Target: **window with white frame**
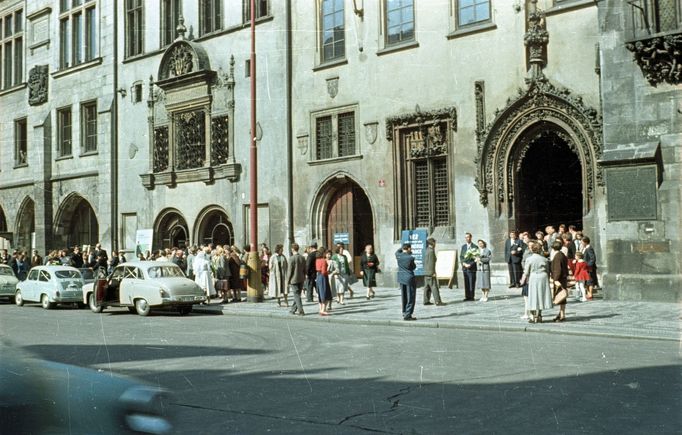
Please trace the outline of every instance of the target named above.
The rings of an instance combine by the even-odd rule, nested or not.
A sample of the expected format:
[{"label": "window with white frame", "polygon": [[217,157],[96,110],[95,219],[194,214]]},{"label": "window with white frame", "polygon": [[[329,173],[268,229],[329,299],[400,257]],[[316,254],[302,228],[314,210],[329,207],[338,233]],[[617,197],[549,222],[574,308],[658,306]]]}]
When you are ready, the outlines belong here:
[{"label": "window with white frame", "polygon": [[[269,15],[269,0],[256,0],[255,3],[256,6],[255,11],[255,18],[257,19],[265,17]],[[249,22],[251,19],[251,0],[243,0],[243,22]]]},{"label": "window with white frame", "polygon": [[144,53],[144,4],[143,0],[126,0],[126,14],[125,19],[126,33],[125,37],[126,49],[126,57],[138,55]]},{"label": "window with white frame", "polygon": [[344,0],[321,0],[319,4],[320,8],[319,13],[320,20],[321,52],[321,62],[326,62],[345,57],[345,39]]},{"label": "window with white frame", "polygon": [[62,69],[77,65],[94,59],[97,55],[97,17],[96,0],[60,0],[59,28],[60,40],[60,68]]},{"label": "window with white frame", "polygon": [[385,0],[384,6],[385,8],[384,20],[385,36],[385,45],[387,46],[399,44],[415,40],[415,33],[414,4],[413,0]]},{"label": "window with white frame", "polygon": [[81,123],[81,153],[91,153],[97,151],[97,104],[95,100],[91,102],[83,103],[81,107],[80,119]]},{"label": "window with white frame", "polygon": [[28,164],[27,147],[27,118],[15,120],[14,125],[15,149],[15,167],[24,166]]},{"label": "window with white frame", "polygon": [[354,108],[343,108],[316,114],[313,116],[314,128],[314,147],[313,160],[320,160],[352,156],[358,154],[357,145],[357,137],[356,122],[355,118],[356,112]]},{"label": "window with white frame", "polygon": [[5,89],[21,83],[23,79],[23,64],[24,60],[23,51],[24,37],[23,27],[24,22],[23,9],[16,9],[0,16],[0,88]]},{"label": "window with white frame", "polygon": [[161,32],[160,38],[161,42],[161,48],[171,44],[176,39],[176,29],[179,23],[180,16],[182,15],[182,0],[161,0],[161,24],[160,28]]},{"label": "window with white frame", "polygon": [[199,32],[200,36],[217,31],[222,29],[222,0],[199,0]]},{"label": "window with white frame", "polygon": [[461,27],[478,24],[490,21],[491,17],[490,10],[490,0],[455,0],[456,6],[457,27]]},{"label": "window with white frame", "polygon": [[72,152],[72,119],[71,106],[57,110],[57,157],[71,156]]}]

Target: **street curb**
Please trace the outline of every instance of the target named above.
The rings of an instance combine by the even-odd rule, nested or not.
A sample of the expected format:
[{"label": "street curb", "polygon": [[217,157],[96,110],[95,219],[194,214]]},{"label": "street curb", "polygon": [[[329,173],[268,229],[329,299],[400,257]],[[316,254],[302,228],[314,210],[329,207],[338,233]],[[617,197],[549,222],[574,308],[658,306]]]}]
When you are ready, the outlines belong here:
[{"label": "street curb", "polygon": [[250,317],[279,319],[301,321],[362,325],[412,327],[430,329],[444,329],[478,331],[513,332],[520,332],[554,334],[573,336],[580,336],[637,340],[680,342],[679,338],[660,337],[628,334],[622,334],[611,332],[579,331],[574,331],[525,326],[513,326],[505,325],[491,326],[483,324],[477,325],[469,325],[447,324],[436,322],[408,322],[401,320],[350,319],[331,316],[327,317],[318,317],[309,313],[304,316],[290,315],[286,316],[278,313],[261,312],[263,313],[226,311],[221,309],[217,310],[202,306],[199,310],[195,307],[194,312],[210,311],[215,312],[219,311],[226,315],[241,317]]}]

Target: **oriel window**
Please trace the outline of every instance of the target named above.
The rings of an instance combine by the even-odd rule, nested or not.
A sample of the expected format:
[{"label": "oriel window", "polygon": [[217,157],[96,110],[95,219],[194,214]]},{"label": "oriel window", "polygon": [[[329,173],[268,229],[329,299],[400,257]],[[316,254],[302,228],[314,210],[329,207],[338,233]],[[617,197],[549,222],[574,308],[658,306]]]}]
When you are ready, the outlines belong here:
[{"label": "oriel window", "polygon": [[0,16],[0,89],[5,89],[23,82],[24,43],[24,37],[23,26],[24,20],[23,9],[17,9]]},{"label": "oriel window", "polygon": [[321,32],[322,62],[324,62],[345,57],[345,35],[344,12],[344,0],[323,0],[321,3],[320,17],[321,25]]}]

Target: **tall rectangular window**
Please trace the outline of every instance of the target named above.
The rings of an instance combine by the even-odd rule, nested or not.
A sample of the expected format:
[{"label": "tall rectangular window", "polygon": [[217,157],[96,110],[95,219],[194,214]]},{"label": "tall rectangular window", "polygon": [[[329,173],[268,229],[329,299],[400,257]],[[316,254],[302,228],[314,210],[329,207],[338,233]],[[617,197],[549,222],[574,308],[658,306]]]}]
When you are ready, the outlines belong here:
[{"label": "tall rectangular window", "polygon": [[22,118],[24,119],[15,120],[14,125],[15,149],[15,154],[14,158],[15,162],[15,166],[23,166],[27,165],[28,161],[27,151],[27,122],[26,118]]},{"label": "tall rectangular window", "polygon": [[490,20],[490,0],[457,0],[457,23],[458,27],[484,22]]},{"label": "tall rectangular window", "polygon": [[682,27],[682,0],[633,0],[627,2],[631,9],[633,16],[635,37],[645,37],[653,34],[673,31]]},{"label": "tall rectangular window", "polygon": [[315,131],[315,147],[314,160],[319,160],[343,157],[353,156],[357,154],[356,140],[357,135],[355,117],[357,112],[346,109],[336,109],[333,111],[318,115],[314,117]]},{"label": "tall rectangular window", "polygon": [[71,107],[58,109],[57,114],[58,133],[57,144],[57,156],[60,157],[72,155],[72,118]]},{"label": "tall rectangular window", "polygon": [[200,36],[222,29],[222,0],[199,0],[199,30]]},{"label": "tall rectangular window", "polygon": [[343,0],[322,0],[320,14],[321,28],[322,63],[323,62],[345,57],[345,35],[344,12],[344,5]]},{"label": "tall rectangular window", "polygon": [[126,57],[128,57],[142,54],[144,51],[144,7],[143,0],[126,0]]},{"label": "tall rectangular window", "polygon": [[[255,18],[257,19],[265,17],[269,15],[269,0],[256,0],[255,4],[256,4]],[[250,0],[243,0],[243,22],[250,22],[251,18]]]},{"label": "tall rectangular window", "polygon": [[176,29],[179,23],[179,19],[181,15],[182,5],[181,0],[161,0],[161,46],[164,47],[171,44],[176,39]]},{"label": "tall rectangular window", "polygon": [[415,40],[414,29],[414,7],[413,0],[385,0],[385,41],[386,45],[393,45]]},{"label": "tall rectangular window", "polygon": [[0,89],[5,89],[21,83],[23,80],[23,67],[24,57],[23,52],[24,48],[23,41],[24,34],[23,29],[23,9],[17,9],[0,16],[0,51],[2,54],[0,57]]},{"label": "tall rectangular window", "polygon": [[73,66],[92,60],[97,56],[97,19],[96,0],[72,0],[71,2],[65,1],[61,2],[59,19],[60,25],[60,68],[64,69]]},{"label": "tall rectangular window", "polygon": [[94,102],[83,103],[81,106],[81,152],[84,153],[97,152],[97,106],[96,101]]}]

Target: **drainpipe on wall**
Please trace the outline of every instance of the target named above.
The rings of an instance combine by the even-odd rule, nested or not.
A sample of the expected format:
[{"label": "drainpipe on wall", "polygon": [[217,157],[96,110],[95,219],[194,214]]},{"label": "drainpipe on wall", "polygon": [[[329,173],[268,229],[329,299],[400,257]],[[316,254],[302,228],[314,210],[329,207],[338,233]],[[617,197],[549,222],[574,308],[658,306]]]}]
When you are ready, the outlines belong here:
[{"label": "drainpipe on wall", "polygon": [[286,23],[287,29],[286,36],[286,90],[287,146],[287,212],[288,241],[290,246],[295,242],[294,237],[293,184],[293,136],[292,95],[293,80],[292,73],[292,10],[291,0],[286,0]]},{"label": "drainpipe on wall", "polygon": [[110,186],[111,190],[110,194],[111,206],[111,250],[118,250],[118,221],[117,217],[118,213],[118,109],[118,30],[118,0],[113,0],[113,54],[112,58],[113,64],[113,87],[112,118],[111,123],[112,127],[111,136],[111,177]]}]

